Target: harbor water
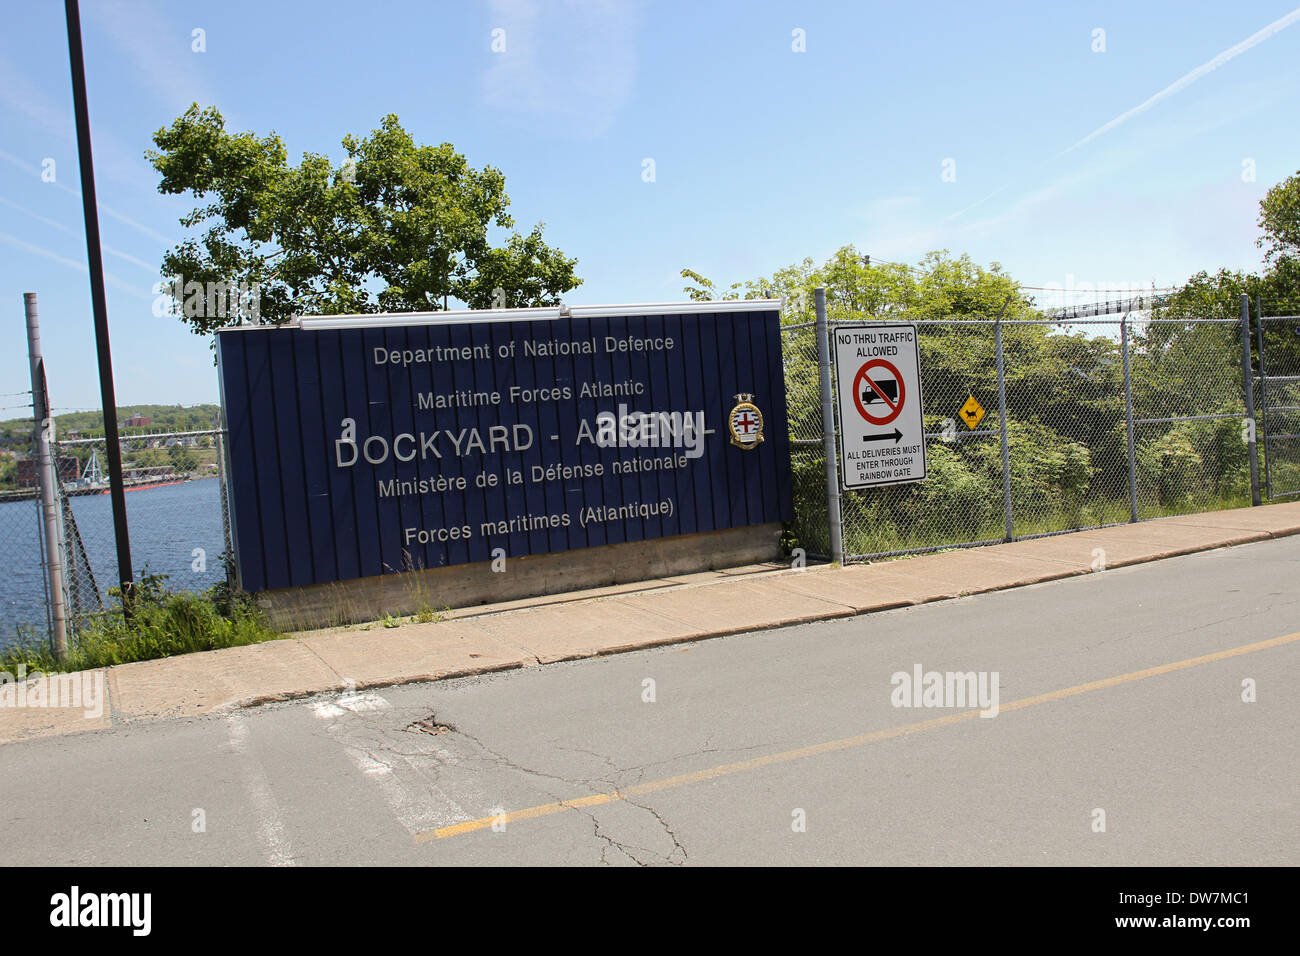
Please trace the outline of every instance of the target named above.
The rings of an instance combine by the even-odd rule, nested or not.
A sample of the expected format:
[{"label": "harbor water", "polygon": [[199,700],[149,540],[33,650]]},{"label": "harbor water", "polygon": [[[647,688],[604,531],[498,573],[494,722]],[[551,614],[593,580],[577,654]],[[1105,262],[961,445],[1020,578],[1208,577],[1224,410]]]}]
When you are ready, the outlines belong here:
[{"label": "harbor water", "polygon": [[[219,480],[203,479],[175,484],[129,491],[125,496],[132,555],[136,576],[146,572],[167,575],[169,589],[202,591],[225,578],[221,557],[223,546]],[[0,556],[5,570],[0,576],[0,647],[12,643],[18,634],[46,635],[45,593],[36,501],[0,501]],[[110,495],[94,494],[69,499],[97,584],[106,601],[108,588],[117,584],[118,576]]]}]

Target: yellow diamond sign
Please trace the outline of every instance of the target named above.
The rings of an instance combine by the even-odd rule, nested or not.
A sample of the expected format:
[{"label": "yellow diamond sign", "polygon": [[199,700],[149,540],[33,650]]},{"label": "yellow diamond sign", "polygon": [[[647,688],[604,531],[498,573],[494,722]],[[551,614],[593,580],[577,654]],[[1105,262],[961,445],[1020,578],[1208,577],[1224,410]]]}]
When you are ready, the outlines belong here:
[{"label": "yellow diamond sign", "polygon": [[978,425],[985,415],[985,410],[981,404],[971,395],[958,412],[967,424],[969,428],[973,429]]}]

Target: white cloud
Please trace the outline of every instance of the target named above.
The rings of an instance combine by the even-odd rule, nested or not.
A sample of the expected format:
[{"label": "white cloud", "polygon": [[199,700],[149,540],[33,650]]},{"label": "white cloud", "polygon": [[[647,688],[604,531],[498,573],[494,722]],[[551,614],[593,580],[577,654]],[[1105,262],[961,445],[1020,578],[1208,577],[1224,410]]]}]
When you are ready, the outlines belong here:
[{"label": "white cloud", "polygon": [[0,56],[0,101],[13,110],[25,116],[45,132],[65,138],[74,133],[71,115],[64,107],[51,101],[42,88],[10,65],[4,58]]},{"label": "white cloud", "polygon": [[82,6],[95,23],[129,60],[139,84],[158,100],[179,114],[194,101],[209,105],[215,101],[202,79],[201,70],[205,56],[191,51],[191,30],[204,24],[176,25],[169,22],[162,9],[147,3],[99,0]]},{"label": "white cloud", "polygon": [[[40,135],[32,138],[42,141],[40,158],[55,157],[61,165],[71,164],[75,168],[77,150],[75,122],[70,108],[71,100],[70,90],[64,77],[62,89],[68,93],[66,104],[53,100],[46,95],[45,89],[0,56],[0,103],[11,111],[28,119]],[[100,124],[94,126],[94,149],[97,174],[121,182],[137,185],[152,177],[152,172],[136,151],[126,149],[111,132]]]},{"label": "white cloud", "polygon": [[[558,122],[582,136],[595,137],[607,131],[633,89],[637,68],[636,34],[641,20],[640,5],[622,0],[568,0],[543,7],[537,0],[492,0],[482,48],[491,61],[483,77],[483,99],[489,107],[508,112],[523,113],[548,122]],[[504,29],[505,52],[490,53],[491,30]]]}]

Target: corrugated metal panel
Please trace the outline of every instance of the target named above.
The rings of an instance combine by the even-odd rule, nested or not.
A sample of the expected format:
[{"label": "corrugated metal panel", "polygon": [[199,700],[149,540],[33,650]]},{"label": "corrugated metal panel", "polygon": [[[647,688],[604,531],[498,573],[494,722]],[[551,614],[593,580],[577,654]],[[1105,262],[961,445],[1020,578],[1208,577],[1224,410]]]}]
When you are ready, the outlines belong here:
[{"label": "corrugated metal panel", "polygon": [[[250,592],[491,559],[495,548],[515,557],[790,519],[789,443],[776,308],[717,311],[708,312],[564,317],[545,323],[494,316],[495,321],[363,328],[246,328],[218,335],[218,354],[229,440],[232,517],[241,583]],[[703,411],[707,435],[701,457],[672,468],[612,474],[619,462],[670,458],[682,449],[602,447],[578,440],[583,421],[594,429],[597,412],[617,412],[621,403],[630,411]],[[753,393],[765,420],[765,440],[750,451],[729,442],[728,421],[737,393]],[[486,348],[492,359],[379,364],[374,352]],[[419,396],[462,392],[499,393],[500,403],[421,409]],[[525,343],[594,341],[595,351],[555,355],[527,355]],[[606,351],[604,338],[673,339],[672,350]],[[456,482],[463,478],[465,490],[382,494],[387,482]],[[583,397],[583,383],[640,383],[641,394],[624,397]],[[535,468],[599,465],[606,474],[535,481]],[[592,521],[589,509],[646,503],[656,512]],[[336,446],[345,418],[356,422],[356,464],[340,467],[354,449]],[[542,401],[511,401],[511,389],[557,389],[568,396]],[[410,540],[411,529],[435,534],[428,543]],[[513,438],[532,434],[531,446],[514,450]],[[472,446],[475,428],[485,447]]]}]

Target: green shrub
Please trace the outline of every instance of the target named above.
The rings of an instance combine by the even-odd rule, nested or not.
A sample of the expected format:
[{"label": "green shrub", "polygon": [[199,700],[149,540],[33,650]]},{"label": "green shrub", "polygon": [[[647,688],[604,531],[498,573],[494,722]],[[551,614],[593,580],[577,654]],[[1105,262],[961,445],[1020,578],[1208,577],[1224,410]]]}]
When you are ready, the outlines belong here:
[{"label": "green shrub", "polygon": [[[1060,512],[1066,527],[1077,525],[1092,479],[1091,452],[1083,444],[1064,438],[1052,429],[1037,422],[1025,422],[1012,419],[1008,424],[1008,439],[1013,513],[1018,517],[1034,517],[1050,512]],[[1001,447],[999,442],[982,442],[973,452],[991,481],[1000,487],[1002,479]]]},{"label": "green shrub", "polygon": [[911,503],[911,520],[931,533],[956,532],[969,540],[977,538],[1001,510],[1000,483],[995,483],[984,470],[973,469],[958,451],[943,443],[931,443],[927,450],[927,479],[916,487],[918,492]]},{"label": "green shrub", "polygon": [[1200,485],[1204,464],[1201,455],[1182,429],[1168,431],[1158,438],[1138,445],[1136,454],[1139,482],[1153,489],[1161,505],[1175,505],[1186,501]]},{"label": "green shrub", "polygon": [[1248,444],[1243,438],[1243,419],[1234,417],[1229,419],[1187,422],[1178,426],[1201,455],[1201,481],[1207,490],[1218,495],[1249,493],[1249,465]]}]

